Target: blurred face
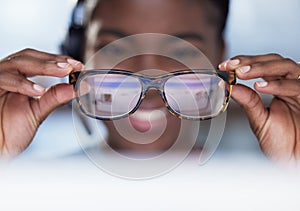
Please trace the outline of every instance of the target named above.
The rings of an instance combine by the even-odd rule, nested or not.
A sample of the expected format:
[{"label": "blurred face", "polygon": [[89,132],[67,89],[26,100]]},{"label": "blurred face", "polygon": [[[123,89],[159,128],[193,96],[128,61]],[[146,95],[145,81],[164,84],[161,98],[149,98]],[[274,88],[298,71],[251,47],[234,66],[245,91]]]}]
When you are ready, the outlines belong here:
[{"label": "blurred face", "polygon": [[[92,17],[92,20],[87,29],[86,53],[85,56],[87,59],[102,47],[121,38],[131,35],[146,33],[161,33],[176,36],[187,41],[203,52],[215,67],[222,59],[223,47],[221,39],[218,32],[218,23],[215,22],[215,7],[205,0],[106,0],[102,0],[98,4]],[[105,121],[109,134],[108,143],[114,148],[118,150],[126,150],[144,152],[162,151],[170,148],[176,139],[181,128],[181,120],[168,112],[162,99],[157,90],[149,90],[138,109],[134,114],[127,118],[115,121]],[[170,72],[186,68],[182,63],[166,57],[151,55],[140,55],[125,60],[113,67],[119,69],[142,73],[148,75],[158,75],[161,73]],[[113,53],[120,53],[125,46],[130,49],[136,47],[143,48],[144,42],[138,40],[134,45],[127,43],[122,46],[117,46],[112,49]],[[153,48],[160,48],[161,44],[150,43]],[[103,67],[100,63],[97,68]],[[126,136],[122,133],[128,131]],[[187,138],[189,133],[187,129]],[[105,63],[102,58],[101,62]]]}]

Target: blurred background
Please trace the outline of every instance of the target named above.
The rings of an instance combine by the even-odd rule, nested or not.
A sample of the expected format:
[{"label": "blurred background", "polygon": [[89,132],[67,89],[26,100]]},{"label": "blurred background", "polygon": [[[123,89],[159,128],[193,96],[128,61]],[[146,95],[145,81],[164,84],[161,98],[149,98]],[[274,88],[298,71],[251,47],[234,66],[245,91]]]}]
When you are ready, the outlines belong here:
[{"label": "blurred background", "polygon": [[[228,21],[226,37],[229,45],[228,52],[228,57],[238,54],[256,54],[273,52],[277,52],[293,59],[299,60],[300,32],[300,13],[299,15],[300,3],[298,0],[287,0],[283,2],[275,2],[271,0],[231,0],[230,16]],[[0,59],[11,53],[24,48],[29,47],[55,53],[59,52],[59,46],[66,32],[68,25],[71,11],[77,0],[45,0],[41,1],[33,0],[0,0],[0,16],[1,40]]]},{"label": "blurred background", "polygon": [[[300,62],[300,0],[294,0],[277,1],[269,0],[231,0],[230,13],[226,31],[227,53],[226,58],[241,54],[254,54],[277,53]],[[41,1],[33,0],[0,0],[0,58],[4,58],[10,54],[25,48],[32,48],[47,52],[55,53],[59,53],[59,47],[66,33],[69,24],[69,20],[73,6],[76,4],[76,0],[45,0]],[[70,109],[62,108],[50,116],[42,125],[32,144],[26,152],[28,155],[40,157],[54,157],[71,153],[80,150],[74,130]],[[254,153],[261,154],[255,138],[252,134],[245,116],[235,103],[231,102],[224,136],[218,149],[221,152],[229,152],[229,154],[240,153]],[[252,86],[253,82],[249,81],[247,85]],[[53,82],[49,78],[49,85]],[[48,83],[48,81],[43,81],[43,83]]]},{"label": "blurred background", "polygon": [[[135,181],[122,180],[105,173],[96,168],[93,163],[84,161],[73,155],[81,150],[74,127],[71,107],[67,105],[52,113],[41,126],[33,142],[25,152],[23,158],[34,158],[35,162],[14,162],[7,164],[8,168],[0,173],[0,187],[1,209],[8,210],[59,210],[99,210],[100,206],[104,210],[126,210],[126,206],[133,210],[178,210],[231,210],[283,210],[287,207],[291,210],[299,210],[299,176],[285,178],[286,170],[272,168],[268,165],[247,160],[247,155],[258,158],[263,159],[256,140],[249,127],[248,122],[242,110],[232,100],[227,113],[227,120],[224,134],[215,156],[227,162],[215,163],[213,158],[210,163],[199,168],[194,160],[184,167],[180,166],[168,174],[151,180]],[[226,32],[226,40],[228,45],[226,58],[241,54],[254,54],[277,53],[300,62],[300,0],[275,1],[271,0],[231,0],[230,12]],[[0,59],[24,48],[32,48],[53,53],[59,53],[59,46],[66,34],[72,9],[76,2],[75,0],[0,0]],[[58,81],[48,79],[51,81],[40,81],[46,84]],[[247,85],[252,86],[253,82],[249,81]],[[52,158],[66,158],[56,160]],[[0,159],[0,168],[2,163]]]}]

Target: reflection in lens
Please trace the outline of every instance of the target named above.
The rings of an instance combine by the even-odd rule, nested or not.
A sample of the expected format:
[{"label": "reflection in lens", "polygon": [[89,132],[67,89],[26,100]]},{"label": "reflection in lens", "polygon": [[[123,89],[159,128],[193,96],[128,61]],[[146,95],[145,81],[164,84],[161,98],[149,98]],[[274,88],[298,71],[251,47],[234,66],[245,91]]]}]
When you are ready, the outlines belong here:
[{"label": "reflection in lens", "polygon": [[189,118],[195,118],[200,117],[202,118],[217,115],[222,109],[224,104],[225,98],[225,83],[222,79],[215,75],[203,74],[185,74],[172,77],[166,83],[164,88],[165,90],[165,95],[169,105],[175,112],[185,117]]},{"label": "reflection in lens", "polygon": [[[99,125],[99,121],[91,118],[86,118],[86,120],[90,120],[92,133],[87,135],[83,129],[81,122],[76,119],[76,112],[73,112],[74,123],[81,147],[85,153],[95,165],[109,174],[124,178],[135,179],[141,179],[152,178],[167,173],[179,165],[190,153],[196,141],[200,126],[200,121],[195,121],[181,120],[180,128],[176,128],[176,135],[174,137],[174,145],[160,156],[155,156],[145,159],[133,159],[132,157],[121,154],[116,150],[111,148],[103,139],[103,129]],[[143,55],[155,55],[167,57],[182,64],[188,69],[213,69],[214,67],[202,52],[189,42],[169,35],[151,33],[133,35],[114,41],[108,45],[127,43],[134,43],[138,44],[137,49],[130,45],[130,51],[120,56],[107,56],[110,51],[106,53],[103,48],[94,55],[93,49],[88,49],[85,57],[88,59],[85,65],[87,70],[98,69],[123,69],[132,68],[131,64],[121,68],[118,65],[131,58]],[[221,139],[225,127],[226,117],[226,113],[220,117],[212,119],[209,132],[206,140],[203,140],[203,148],[200,159],[201,164],[207,161],[215,151]],[[86,98],[83,91],[79,97],[87,99],[84,106],[90,109],[87,105],[95,99],[95,91],[93,87],[93,83],[81,77],[92,89],[86,89],[89,93]],[[127,132],[128,121],[120,122],[120,120],[115,120],[112,122],[120,127],[115,127],[117,132],[123,139],[131,141],[130,137],[124,136],[123,132]],[[178,53],[176,49],[182,49],[187,47],[194,49],[199,52],[196,57],[186,51]],[[101,152],[97,150],[101,147],[87,147],[87,144],[92,142],[101,145],[105,144],[105,149],[101,148]],[[172,97],[179,110],[181,102],[176,95],[168,95]],[[171,71],[179,70],[176,65],[175,70],[168,65],[164,67],[160,65],[158,69],[166,67]],[[143,133],[148,139],[157,140],[155,136],[149,137],[149,133]],[[95,46],[93,42],[98,42],[91,38],[87,46]],[[103,97],[108,101],[114,101],[113,97],[108,95]],[[190,98],[192,107],[197,107],[192,96]],[[134,71],[145,68],[134,65]],[[73,103],[73,111],[77,110],[77,104]],[[94,28],[91,27],[96,34],[100,28]],[[174,134],[174,128],[170,128],[170,133]],[[132,103],[133,105],[136,97],[132,97]],[[161,131],[165,131],[166,127],[162,126]],[[219,87],[224,86],[224,82],[221,82]],[[175,42],[165,42],[171,39]],[[90,110],[91,114],[97,111]],[[133,135],[138,135],[135,130]],[[220,93],[221,97],[225,93]],[[96,106],[92,105],[95,110]],[[112,51],[116,53],[120,51]]]},{"label": "reflection in lens", "polygon": [[122,116],[127,114],[134,109],[138,102],[141,95],[141,85],[138,79],[134,77],[118,74],[98,74],[94,75],[89,75],[82,79],[80,83],[83,84],[88,84],[84,86],[90,88],[88,93],[86,87],[83,91],[81,88],[79,94],[80,96],[81,106],[89,115],[96,116],[102,118],[113,118]]}]

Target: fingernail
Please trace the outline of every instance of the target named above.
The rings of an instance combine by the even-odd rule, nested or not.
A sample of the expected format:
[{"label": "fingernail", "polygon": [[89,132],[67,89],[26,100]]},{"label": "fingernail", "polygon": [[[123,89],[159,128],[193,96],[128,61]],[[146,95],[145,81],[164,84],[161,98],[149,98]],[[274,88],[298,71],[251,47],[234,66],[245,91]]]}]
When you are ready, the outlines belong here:
[{"label": "fingernail", "polygon": [[269,82],[263,81],[259,82],[256,82],[256,85],[259,87],[265,87],[269,84],[267,83]]},{"label": "fingernail", "polygon": [[66,63],[59,62],[58,64],[57,62],[57,66],[60,68],[61,68],[65,69],[70,68],[70,64]]},{"label": "fingernail", "polygon": [[219,69],[226,68],[226,66],[229,60],[227,60],[223,62],[218,65],[218,67]]},{"label": "fingernail", "polygon": [[238,59],[232,59],[234,60],[230,60],[229,59],[228,64],[233,67],[238,65],[239,63],[240,65],[240,60]]},{"label": "fingernail", "polygon": [[241,66],[243,67],[239,67],[238,70],[239,72],[243,74],[249,72],[251,68],[250,66]]},{"label": "fingernail", "polygon": [[78,61],[73,59],[67,59],[67,61],[70,65],[75,66],[79,65],[80,64],[82,63]]},{"label": "fingernail", "polygon": [[45,90],[45,88],[39,85],[35,84],[33,85],[33,89],[39,92],[44,92]]}]

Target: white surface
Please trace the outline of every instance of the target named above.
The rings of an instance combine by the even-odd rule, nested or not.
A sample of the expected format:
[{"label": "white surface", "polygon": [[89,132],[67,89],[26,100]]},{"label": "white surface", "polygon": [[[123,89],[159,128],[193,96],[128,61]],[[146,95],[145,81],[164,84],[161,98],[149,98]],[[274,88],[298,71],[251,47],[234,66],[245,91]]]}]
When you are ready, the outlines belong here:
[{"label": "white surface", "polygon": [[228,160],[222,156],[217,159],[212,160],[209,165],[197,166],[195,157],[191,157],[176,169],[167,175],[149,180],[136,181],[120,179],[106,174],[81,157],[60,160],[28,162],[15,162],[8,165],[5,169],[1,169],[0,186],[1,209],[6,211],[15,210],[75,210],[177,210],[221,210],[240,211],[265,210],[280,211],[285,210],[298,211],[300,206],[299,194],[300,182],[296,174],[273,167],[256,159],[243,157],[241,163],[238,157]]}]

